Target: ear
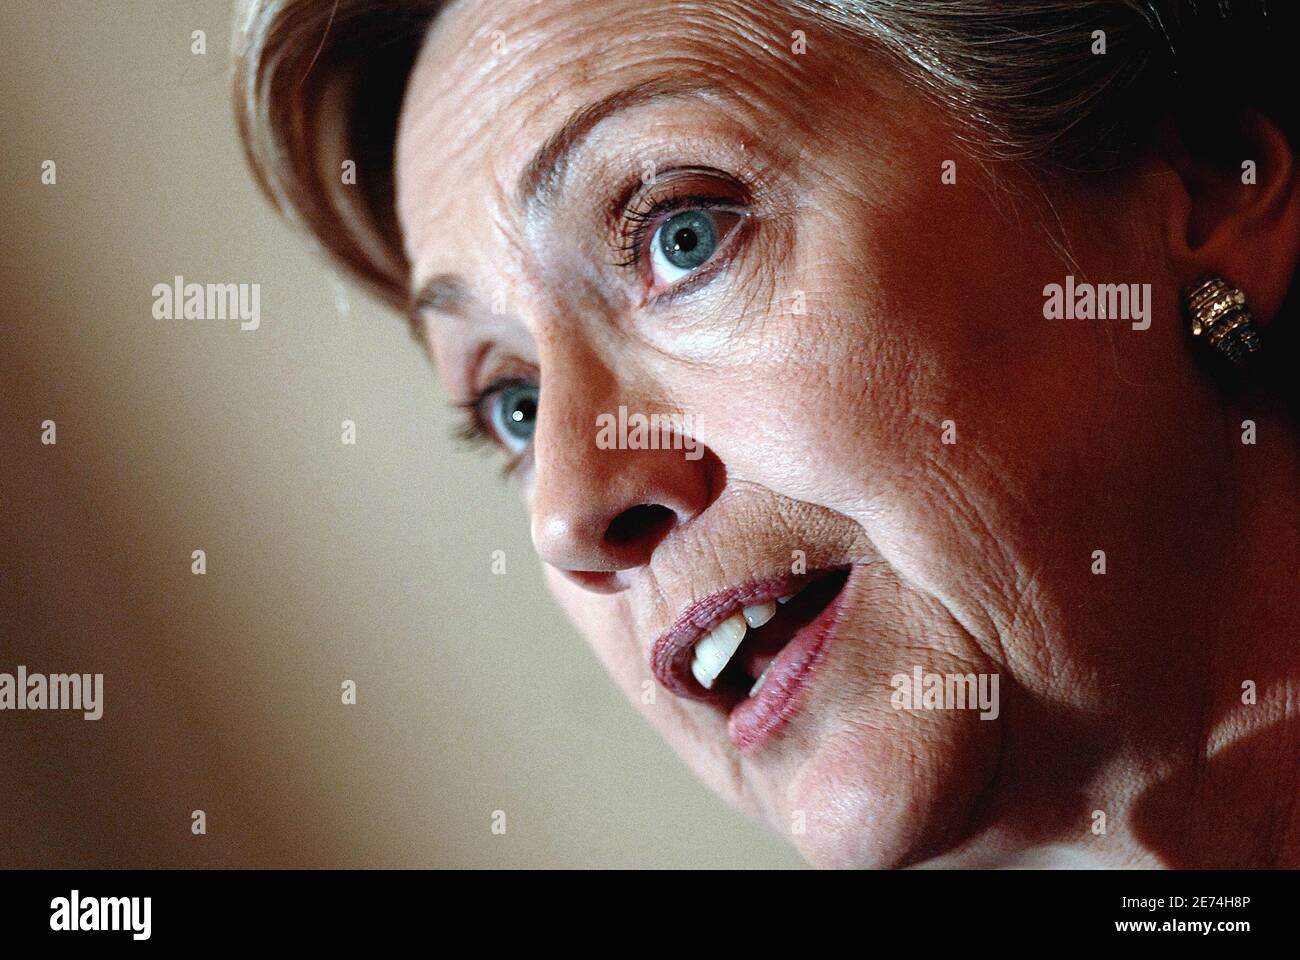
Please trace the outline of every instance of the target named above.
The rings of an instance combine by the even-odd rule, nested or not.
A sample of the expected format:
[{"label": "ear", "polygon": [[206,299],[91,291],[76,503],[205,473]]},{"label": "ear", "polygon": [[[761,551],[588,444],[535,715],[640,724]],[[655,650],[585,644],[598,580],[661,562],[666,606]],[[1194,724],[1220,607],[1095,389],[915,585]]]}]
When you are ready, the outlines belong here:
[{"label": "ear", "polygon": [[1218,274],[1244,292],[1258,323],[1263,327],[1278,315],[1290,291],[1300,255],[1300,168],[1291,143],[1277,125],[1259,112],[1242,113],[1238,127],[1202,133],[1197,140],[1171,129],[1163,139],[1161,153],[1179,179],[1166,224],[1168,251],[1182,283],[1187,284],[1206,274]]}]

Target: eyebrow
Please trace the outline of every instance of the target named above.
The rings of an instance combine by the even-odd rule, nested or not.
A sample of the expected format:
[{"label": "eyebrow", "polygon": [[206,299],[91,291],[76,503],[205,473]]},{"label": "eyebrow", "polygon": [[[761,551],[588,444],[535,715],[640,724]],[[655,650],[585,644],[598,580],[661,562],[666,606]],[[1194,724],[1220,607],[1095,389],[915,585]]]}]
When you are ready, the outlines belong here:
[{"label": "eyebrow", "polygon": [[424,283],[419,290],[412,298],[409,310],[413,326],[418,326],[420,313],[431,310],[455,316],[466,316],[469,304],[473,298],[464,279],[455,274],[442,273],[434,276]]},{"label": "eyebrow", "polygon": [[604,97],[574,112],[565,122],[535,153],[520,175],[516,189],[516,203],[523,210],[547,201],[563,179],[570,157],[603,120],[615,113],[659,99],[705,93],[713,88],[703,81],[678,77],[658,77],[634,85]]},{"label": "eyebrow", "polygon": [[[539,147],[522,170],[515,189],[515,204],[526,214],[529,209],[549,202],[564,178],[570,158],[601,122],[613,114],[659,99],[713,93],[717,88],[700,79],[673,76],[654,78],[617,91],[577,110]],[[421,314],[431,310],[455,316],[467,317],[474,298],[463,278],[455,274],[441,273],[427,280],[410,300],[409,315],[412,327],[417,332],[421,325]]]}]

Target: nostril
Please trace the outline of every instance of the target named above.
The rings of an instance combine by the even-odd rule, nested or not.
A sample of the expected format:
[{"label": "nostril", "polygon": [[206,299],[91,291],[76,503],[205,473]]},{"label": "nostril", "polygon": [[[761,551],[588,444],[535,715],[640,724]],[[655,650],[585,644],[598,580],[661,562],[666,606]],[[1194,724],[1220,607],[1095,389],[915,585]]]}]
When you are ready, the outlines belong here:
[{"label": "nostril", "polygon": [[654,547],[675,524],[677,518],[674,510],[659,504],[640,504],[623,511],[611,521],[606,530],[604,538],[608,545],[620,548],[639,544]]}]

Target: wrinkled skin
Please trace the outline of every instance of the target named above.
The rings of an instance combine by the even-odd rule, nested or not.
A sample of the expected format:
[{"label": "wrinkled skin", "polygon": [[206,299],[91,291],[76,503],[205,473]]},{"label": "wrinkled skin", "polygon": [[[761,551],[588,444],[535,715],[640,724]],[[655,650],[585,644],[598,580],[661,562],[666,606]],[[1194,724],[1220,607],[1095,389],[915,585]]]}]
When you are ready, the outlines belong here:
[{"label": "wrinkled skin", "polygon": [[[1235,277],[1266,322],[1278,312],[1295,263],[1295,190],[1289,145],[1263,120],[1255,131],[1267,199],[1235,191],[1174,150],[1096,188],[1060,181],[1042,191],[1025,171],[975,162],[942,108],[917,92],[884,58],[775,3],[665,0],[455,2],[434,24],[411,80],[398,137],[398,208],[416,288],[442,273],[463,277],[470,295],[433,304],[420,315],[443,385],[461,403],[503,375],[542,385],[535,431],[517,470],[552,591],[626,695],[713,790],[787,835],[815,865],[1277,863],[1295,854],[1281,814],[1294,792],[1293,758],[1238,833],[1215,818],[1239,807],[1241,784],[1212,760],[1232,753],[1250,771],[1296,755],[1297,736],[1283,705],[1294,684],[1282,610],[1295,607],[1297,553],[1296,516],[1295,426],[1268,399],[1230,400],[1191,361],[1180,320],[1178,289],[1208,268]],[[737,749],[718,708],[661,691],[646,704],[650,646],[691,600],[790,566],[796,550],[814,566],[853,563],[837,630],[789,725],[753,750]],[[649,261],[627,267],[607,211],[639,186],[648,163],[657,189],[734,198],[741,212],[697,282],[676,292]],[[577,108],[646,82],[682,85],[603,117],[550,182],[544,202],[521,210],[516,184],[531,156]],[[1153,284],[1153,324],[1043,319],[1043,287],[1067,277]],[[964,710],[895,710],[891,676],[922,670],[999,675],[1002,701],[995,721]],[[597,450],[595,417],[618,409],[692,414],[705,457],[664,450]],[[1241,446],[1238,425],[1248,415],[1259,424],[1259,445]],[[1260,704],[1240,704],[1242,680],[1258,682]],[[808,34],[807,52],[791,53],[792,31]],[[941,182],[945,160],[955,160],[956,184]],[[1095,550],[1106,551],[1107,574],[1093,573]],[[1048,224],[1062,236],[1075,262],[1065,260]]]}]

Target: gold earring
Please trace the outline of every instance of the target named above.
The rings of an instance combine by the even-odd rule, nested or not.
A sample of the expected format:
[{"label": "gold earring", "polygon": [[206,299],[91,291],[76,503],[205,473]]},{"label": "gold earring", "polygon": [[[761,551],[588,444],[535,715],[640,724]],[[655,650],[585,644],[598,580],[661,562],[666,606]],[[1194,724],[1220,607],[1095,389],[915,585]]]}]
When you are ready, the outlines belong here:
[{"label": "gold earring", "polygon": [[1260,350],[1261,342],[1244,294],[1217,275],[1207,275],[1187,288],[1184,295],[1193,337],[1203,338],[1209,346],[1237,366],[1243,366]]}]

